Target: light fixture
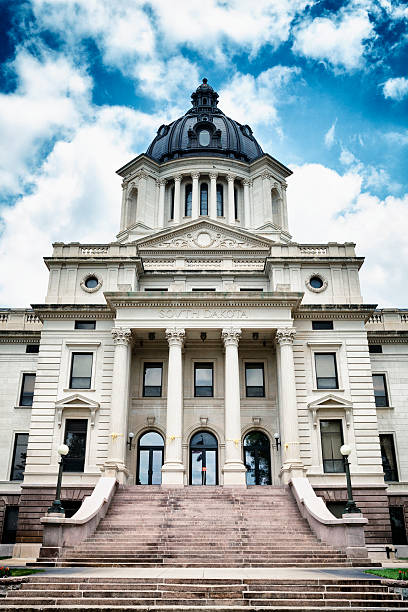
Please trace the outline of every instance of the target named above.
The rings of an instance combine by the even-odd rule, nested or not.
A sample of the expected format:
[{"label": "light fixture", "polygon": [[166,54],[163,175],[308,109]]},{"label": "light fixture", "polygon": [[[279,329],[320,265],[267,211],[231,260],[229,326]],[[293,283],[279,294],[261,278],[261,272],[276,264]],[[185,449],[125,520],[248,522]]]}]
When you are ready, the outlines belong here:
[{"label": "light fixture", "polygon": [[276,446],[276,450],[278,451],[281,444],[280,435],[277,431],[276,433],[275,431],[274,436]]},{"label": "light fixture", "polygon": [[352,451],[352,449],[349,445],[345,444],[340,447],[340,452],[344,459],[344,463],[346,475],[347,488],[347,492],[348,498],[345,510],[345,513],[350,514],[357,513],[361,513],[361,510],[357,506],[353,498],[351,480],[350,470],[350,466],[348,458]]},{"label": "light fixture", "polygon": [[132,450],[132,443],[135,436],[136,435],[132,432],[129,432],[128,435],[128,439],[127,444],[130,451]]},{"label": "light fixture", "polygon": [[206,340],[207,336],[206,332],[201,332],[200,337],[203,342]]},{"label": "light fixture", "polygon": [[48,508],[47,513],[50,514],[58,514],[65,515],[65,511],[62,505],[61,500],[61,489],[63,466],[65,457],[69,452],[69,448],[66,444],[62,444],[58,447],[57,451],[60,457],[58,474],[56,491],[55,498],[52,503],[51,507]]},{"label": "light fixture", "polygon": [[69,452],[69,447],[65,444],[63,444],[59,446],[58,450],[58,454],[61,456],[66,456]]}]

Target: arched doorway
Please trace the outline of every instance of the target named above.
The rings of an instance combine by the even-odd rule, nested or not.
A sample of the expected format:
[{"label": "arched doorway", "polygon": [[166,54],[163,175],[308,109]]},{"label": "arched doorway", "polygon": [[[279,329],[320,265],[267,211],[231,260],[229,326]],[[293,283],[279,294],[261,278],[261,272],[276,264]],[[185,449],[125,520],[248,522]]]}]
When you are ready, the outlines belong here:
[{"label": "arched doorway", "polygon": [[137,471],[137,484],[142,485],[161,485],[161,468],[163,464],[164,441],[161,435],[155,431],[148,431],[139,438],[137,460],[138,464]]},{"label": "arched doorway", "polygon": [[218,485],[218,445],[216,437],[208,431],[200,431],[191,438],[190,445],[190,485]]},{"label": "arched doorway", "polygon": [[268,437],[260,431],[251,431],[244,437],[244,462],[247,469],[246,478],[247,485],[271,485],[271,469],[270,446]]}]

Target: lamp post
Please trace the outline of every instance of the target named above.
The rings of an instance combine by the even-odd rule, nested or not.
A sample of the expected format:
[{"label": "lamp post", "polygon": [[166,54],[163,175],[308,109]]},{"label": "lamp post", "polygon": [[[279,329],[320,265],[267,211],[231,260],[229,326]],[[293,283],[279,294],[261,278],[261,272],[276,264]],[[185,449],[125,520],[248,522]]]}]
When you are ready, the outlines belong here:
[{"label": "lamp post", "polygon": [[361,513],[361,510],[357,506],[353,498],[350,471],[350,465],[348,459],[352,449],[349,445],[341,445],[340,451],[343,456],[346,474],[347,488],[348,499],[346,504],[345,513]]},{"label": "lamp post", "polygon": [[63,465],[65,456],[69,453],[69,447],[63,443],[58,449],[58,454],[60,455],[59,468],[57,483],[56,494],[55,498],[52,503],[51,507],[48,508],[48,514],[56,513],[61,514],[65,514],[65,511],[61,503],[61,488]]}]

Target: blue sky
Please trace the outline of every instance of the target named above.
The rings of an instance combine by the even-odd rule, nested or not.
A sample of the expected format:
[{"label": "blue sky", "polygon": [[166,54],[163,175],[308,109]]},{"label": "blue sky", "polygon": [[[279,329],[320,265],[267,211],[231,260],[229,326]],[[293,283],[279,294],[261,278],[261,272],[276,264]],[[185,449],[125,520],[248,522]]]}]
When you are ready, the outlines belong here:
[{"label": "blue sky", "polygon": [[313,1],[297,0],[207,0],[167,0],[108,2],[100,0],[0,0],[0,59],[1,63],[0,96],[0,187],[1,191],[0,214],[0,303],[5,306],[21,306],[43,301],[48,277],[41,257],[50,254],[52,241],[103,242],[113,240],[118,227],[121,189],[114,170],[147,148],[160,124],[176,118],[188,109],[191,92],[205,75],[220,94],[220,108],[238,121],[250,124],[264,149],[294,170],[288,189],[291,231],[296,242],[356,241],[358,253],[367,257],[361,276],[365,301],[387,307],[408,307],[407,261],[408,257],[408,125],[408,3],[388,0]]}]

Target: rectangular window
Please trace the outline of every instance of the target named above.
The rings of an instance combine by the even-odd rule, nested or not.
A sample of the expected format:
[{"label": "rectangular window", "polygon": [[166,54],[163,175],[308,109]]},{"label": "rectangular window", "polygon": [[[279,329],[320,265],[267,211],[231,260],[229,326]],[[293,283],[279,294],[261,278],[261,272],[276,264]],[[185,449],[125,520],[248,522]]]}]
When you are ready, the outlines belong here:
[{"label": "rectangular window", "polygon": [[29,353],[34,354],[39,353],[39,344],[29,344],[27,345],[26,346],[26,353]]},{"label": "rectangular window", "polygon": [[174,187],[171,187],[170,200],[170,220],[173,220],[174,218],[175,200],[175,191]]},{"label": "rectangular window", "polygon": [[375,401],[376,407],[387,407],[389,404],[386,383],[385,374],[373,374],[373,381]]},{"label": "rectangular window", "polygon": [[323,467],[325,473],[344,473],[345,470],[343,457],[340,452],[340,449],[343,444],[343,439],[342,420],[321,420],[320,424],[322,451]]},{"label": "rectangular window", "polygon": [[19,508],[18,506],[6,506],[5,511],[3,527],[2,540],[2,544],[14,544],[16,541],[16,535],[18,522]]},{"label": "rectangular window", "polygon": [[312,330],[333,330],[333,321],[312,321]]},{"label": "rectangular window", "polygon": [[147,287],[149,288],[144,288],[144,291],[163,292],[167,292],[168,290],[168,288],[151,288]]},{"label": "rectangular window", "polygon": [[184,214],[187,218],[188,217],[192,215],[192,184],[187,184],[185,188],[185,209]]},{"label": "rectangular window", "polygon": [[213,363],[194,363],[194,393],[195,397],[213,397]]},{"label": "rectangular window", "polygon": [[200,215],[204,216],[208,215],[208,186],[206,183],[202,183],[200,189]]},{"label": "rectangular window", "polygon": [[65,426],[65,435],[64,442],[69,448],[69,453],[64,457],[63,472],[84,472],[86,447],[87,429],[88,422],[87,419],[67,419]]},{"label": "rectangular window", "polygon": [[336,353],[315,353],[315,361],[317,385],[317,389],[338,389],[338,382],[336,360]]},{"label": "rectangular window", "polygon": [[404,506],[390,506],[389,509],[390,518],[392,535],[392,543],[396,545],[407,545],[407,537],[405,521],[404,512]]},{"label": "rectangular window", "polygon": [[265,397],[264,372],[264,363],[246,363],[245,368],[246,397]]},{"label": "rectangular window", "polygon": [[236,188],[234,188],[234,216],[235,220],[238,220],[238,189]]},{"label": "rectangular window", "polygon": [[397,482],[399,481],[396,458],[395,447],[394,442],[394,438],[393,434],[379,434],[383,469],[384,471],[384,481],[390,481]]},{"label": "rectangular window", "polygon": [[383,352],[382,347],[382,345],[369,345],[369,353],[374,354],[378,354]]},{"label": "rectangular window", "polygon": [[240,291],[244,291],[253,292],[258,291],[262,292],[263,290],[263,288],[240,288]]},{"label": "rectangular window", "polygon": [[224,212],[223,191],[223,185],[219,184],[217,184],[216,189],[217,209],[217,216],[221,216],[220,217],[224,216]]},{"label": "rectangular window", "polygon": [[28,437],[28,433],[17,433],[15,435],[13,455],[12,465],[10,477],[10,480],[15,481],[19,481],[23,480],[27,454]]},{"label": "rectangular window", "polygon": [[211,291],[216,291],[216,289],[214,288],[192,288],[192,291],[206,292]]},{"label": "rectangular window", "polygon": [[91,389],[92,364],[93,358],[93,353],[73,353],[71,366],[70,385],[70,389]]},{"label": "rectangular window", "polygon": [[23,373],[22,384],[19,403],[20,406],[32,406],[33,402],[34,389],[35,383],[35,379],[36,375],[31,373]]},{"label": "rectangular window", "polygon": [[163,363],[145,363],[144,366],[143,391],[143,397],[162,397],[162,377]]},{"label": "rectangular window", "polygon": [[95,330],[96,326],[96,321],[88,321],[82,320],[80,321],[75,321],[75,324],[74,329],[77,330]]}]

